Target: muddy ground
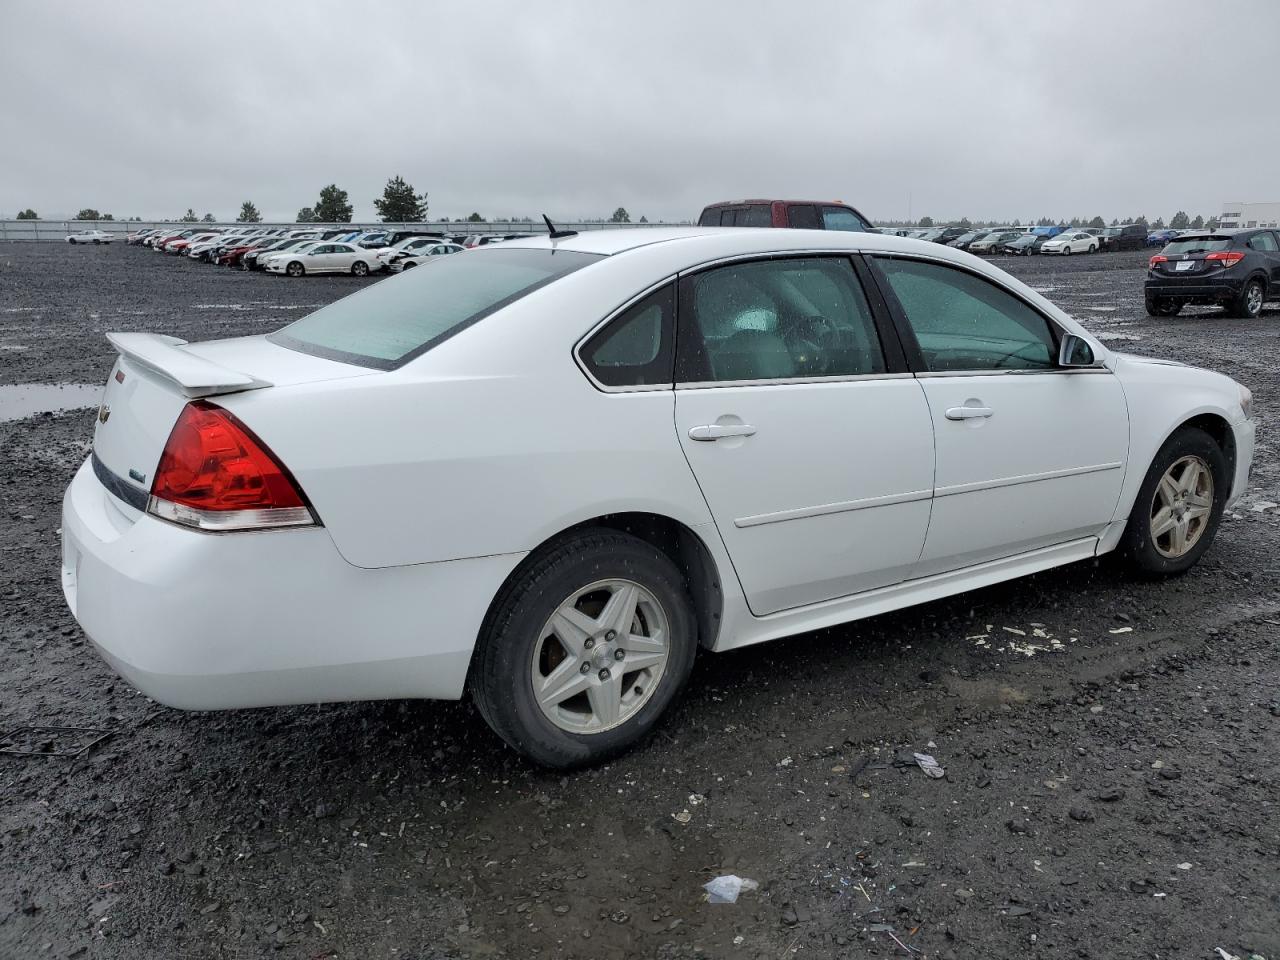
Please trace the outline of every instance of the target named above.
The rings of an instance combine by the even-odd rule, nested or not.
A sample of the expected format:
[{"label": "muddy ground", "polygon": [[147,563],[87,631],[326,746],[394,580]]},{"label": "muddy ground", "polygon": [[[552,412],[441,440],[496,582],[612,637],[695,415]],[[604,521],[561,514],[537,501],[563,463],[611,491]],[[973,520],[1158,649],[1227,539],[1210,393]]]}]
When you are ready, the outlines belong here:
[{"label": "muddy ground", "polygon": [[[1275,365],[1280,310],[1248,323],[1207,310],[1170,320],[1147,319],[1140,304],[1145,253],[1025,259],[1003,264],[1120,346],[1224,370],[1254,390],[1261,429],[1253,485],[1202,564],[1180,580],[1136,581],[1111,561],[1085,563],[845,627],[700,660],[687,694],[652,741],[611,766],[565,776],[538,771],[506,751],[468,703],[399,702],[194,714],[158,707],[112,675],[89,648],[65,608],[58,583],[60,494],[87,450],[89,410],[0,422],[0,729],[53,724],[100,728],[112,736],[78,759],[0,754],[0,957],[398,958],[817,957],[1219,958],[1216,949],[1280,959],[1280,599],[1276,542],[1280,473],[1273,431],[1280,394]],[[0,246],[0,383],[101,383],[111,362],[103,330],[146,329],[196,339],[261,332],[360,286],[353,278],[295,280],[215,269],[129,247]],[[701,885],[728,872],[760,882],[734,905],[706,904]],[[936,756],[947,776],[931,780],[910,760],[913,750]],[[68,747],[70,738],[41,735],[35,746]]]}]

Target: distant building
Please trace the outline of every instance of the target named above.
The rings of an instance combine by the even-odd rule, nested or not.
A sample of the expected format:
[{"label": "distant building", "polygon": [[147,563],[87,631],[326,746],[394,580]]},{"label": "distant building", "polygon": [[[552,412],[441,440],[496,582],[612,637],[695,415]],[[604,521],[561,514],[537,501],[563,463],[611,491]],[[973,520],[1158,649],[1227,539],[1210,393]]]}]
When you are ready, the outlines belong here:
[{"label": "distant building", "polygon": [[1223,211],[1219,219],[1219,227],[1226,228],[1280,227],[1280,202],[1260,203],[1226,202],[1223,206]]}]

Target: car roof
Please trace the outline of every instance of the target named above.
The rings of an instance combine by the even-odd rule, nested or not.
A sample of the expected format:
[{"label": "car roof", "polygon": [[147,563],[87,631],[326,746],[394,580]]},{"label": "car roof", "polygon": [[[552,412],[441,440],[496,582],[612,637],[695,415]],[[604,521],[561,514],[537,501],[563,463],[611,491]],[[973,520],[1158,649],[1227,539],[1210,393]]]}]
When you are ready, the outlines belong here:
[{"label": "car roof", "polygon": [[704,209],[716,207],[750,204],[780,203],[789,204],[829,205],[849,206],[842,200],[780,199],[753,198],[749,199],[722,201],[707,204]]}]

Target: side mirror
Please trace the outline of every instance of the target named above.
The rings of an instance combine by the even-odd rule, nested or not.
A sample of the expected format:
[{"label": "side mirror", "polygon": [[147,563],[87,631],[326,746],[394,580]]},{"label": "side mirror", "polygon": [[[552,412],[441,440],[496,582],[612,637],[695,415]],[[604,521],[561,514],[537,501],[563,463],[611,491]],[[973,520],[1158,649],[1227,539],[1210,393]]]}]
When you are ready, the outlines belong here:
[{"label": "side mirror", "polygon": [[1060,346],[1058,364],[1059,368],[1089,368],[1101,366],[1096,360],[1094,352],[1090,344],[1078,335],[1068,333],[1063,335]]}]

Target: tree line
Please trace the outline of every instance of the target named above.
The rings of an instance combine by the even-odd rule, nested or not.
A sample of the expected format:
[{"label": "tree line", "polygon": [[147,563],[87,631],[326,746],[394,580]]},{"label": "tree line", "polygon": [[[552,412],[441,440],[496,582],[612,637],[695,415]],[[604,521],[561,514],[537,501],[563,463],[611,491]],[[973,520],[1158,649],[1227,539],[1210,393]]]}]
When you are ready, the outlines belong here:
[{"label": "tree line", "polygon": [[[1138,224],[1152,230],[1168,229],[1216,229],[1219,222],[1216,216],[1204,217],[1198,214],[1193,218],[1180,209],[1170,219],[1167,225],[1163,218],[1159,217],[1150,222],[1144,214],[1125,219],[1113,218],[1109,224],[1101,215],[1090,218],[1074,217],[1067,220],[1042,217],[1032,222],[1029,218],[1025,225],[1031,226],[1062,226],[1074,228],[1105,228],[1109,225],[1113,227],[1123,224]],[[968,229],[975,228],[1024,225],[1020,219],[1009,225],[1007,221],[995,220],[970,221],[967,217],[952,222],[936,221],[928,215],[916,220],[878,220],[877,225],[907,228],[927,229],[937,226],[952,226]]]},{"label": "tree line", "polygon": [[[422,222],[427,221],[429,205],[426,192],[420,193],[399,174],[387,180],[382,196],[372,201],[383,223]],[[322,188],[315,203],[299,209],[294,220],[299,223],[348,223],[352,221],[353,208],[347,192],[333,183]],[[260,223],[263,218],[253,201],[245,200],[234,222],[245,223]],[[82,208],[76,216],[75,220],[115,220],[111,213],[104,214],[92,208]],[[217,222],[217,218],[207,211],[202,217],[191,207],[176,222]],[[609,218],[591,222],[630,223],[631,219],[627,210],[619,206]],[[486,222],[487,218],[476,211],[465,217],[454,218],[454,222]],[[16,215],[18,219],[40,219],[35,211],[29,208]],[[532,218],[512,216],[504,219],[514,222],[534,223]],[[646,217],[640,216],[638,223],[649,223]],[[140,216],[127,219],[141,220]]]}]

